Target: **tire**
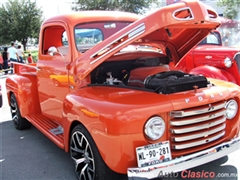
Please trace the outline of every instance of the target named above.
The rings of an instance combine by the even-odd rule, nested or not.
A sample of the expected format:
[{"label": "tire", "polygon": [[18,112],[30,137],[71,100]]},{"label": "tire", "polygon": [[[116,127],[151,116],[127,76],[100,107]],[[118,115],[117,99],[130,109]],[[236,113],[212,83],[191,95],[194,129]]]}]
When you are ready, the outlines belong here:
[{"label": "tire", "polygon": [[15,128],[19,130],[28,129],[31,127],[31,123],[21,116],[20,111],[16,98],[14,94],[11,94],[10,101],[10,106],[12,118]]},{"label": "tire", "polygon": [[110,170],[104,162],[91,136],[85,128],[81,125],[77,125],[73,130],[71,134],[70,145],[70,154],[74,164],[76,176],[77,176],[78,180],[117,180],[120,176],[120,175]]}]

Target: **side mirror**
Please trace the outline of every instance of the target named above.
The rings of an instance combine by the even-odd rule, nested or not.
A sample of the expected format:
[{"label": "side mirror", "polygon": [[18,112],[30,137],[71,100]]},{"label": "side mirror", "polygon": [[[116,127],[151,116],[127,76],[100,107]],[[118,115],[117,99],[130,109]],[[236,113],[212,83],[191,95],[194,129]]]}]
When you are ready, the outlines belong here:
[{"label": "side mirror", "polygon": [[59,53],[57,50],[57,48],[53,46],[51,46],[48,50],[49,55],[53,56],[55,53]]},{"label": "side mirror", "polygon": [[54,56],[55,54],[59,54],[63,59],[66,65],[66,60],[64,56],[62,55],[64,54],[62,54],[58,51],[56,47],[52,46],[48,49],[48,52],[50,56]]}]

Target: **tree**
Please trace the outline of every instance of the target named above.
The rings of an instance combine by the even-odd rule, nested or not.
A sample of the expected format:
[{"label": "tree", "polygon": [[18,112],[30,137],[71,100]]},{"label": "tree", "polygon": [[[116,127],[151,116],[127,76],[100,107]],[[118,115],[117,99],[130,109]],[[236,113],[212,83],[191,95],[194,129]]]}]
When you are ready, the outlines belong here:
[{"label": "tree", "polygon": [[7,2],[0,7],[0,44],[8,44],[12,41],[16,41],[16,40],[21,42],[24,48],[25,51],[26,49],[26,45],[27,43],[29,38],[38,38],[39,33],[41,24],[43,20],[42,21],[42,17],[43,13],[41,9],[37,7],[36,1],[34,2],[33,2],[29,0],[8,0]]},{"label": "tree", "polygon": [[144,14],[149,7],[154,6],[159,6],[160,4],[161,3],[157,0],[152,0],[148,1],[144,0],[76,0],[72,5],[71,7],[73,11],[88,10],[114,10],[130,12],[138,14]]},{"label": "tree", "polygon": [[240,6],[240,0],[218,0],[217,4],[218,6],[223,7],[225,8],[224,13],[224,17],[226,17],[230,19],[235,19],[237,17]]}]

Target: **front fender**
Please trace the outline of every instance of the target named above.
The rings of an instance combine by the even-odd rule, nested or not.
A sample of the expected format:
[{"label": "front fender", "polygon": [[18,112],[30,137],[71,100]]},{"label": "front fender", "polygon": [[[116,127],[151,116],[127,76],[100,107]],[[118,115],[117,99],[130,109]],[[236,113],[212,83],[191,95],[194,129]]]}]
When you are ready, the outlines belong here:
[{"label": "front fender", "polygon": [[8,98],[8,99],[10,103],[10,97],[11,93],[15,94],[20,110],[22,118],[29,114],[33,114],[42,112],[40,110],[38,94],[37,85],[37,80],[35,75],[31,74],[25,74],[23,75],[13,75],[9,76],[6,80],[6,86]]},{"label": "front fender", "polygon": [[192,74],[201,75],[211,78],[218,79],[230,82],[237,84],[237,81],[235,77],[234,76],[223,69],[221,69],[211,66],[206,65],[204,66],[199,66],[193,69],[188,73]]}]

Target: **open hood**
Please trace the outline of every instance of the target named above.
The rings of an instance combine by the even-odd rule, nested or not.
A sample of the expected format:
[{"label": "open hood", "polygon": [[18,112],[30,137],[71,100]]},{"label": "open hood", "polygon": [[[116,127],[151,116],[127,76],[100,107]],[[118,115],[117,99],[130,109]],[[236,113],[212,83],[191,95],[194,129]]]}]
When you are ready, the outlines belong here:
[{"label": "open hood", "polygon": [[169,61],[175,64],[193,48],[197,44],[204,38],[207,36],[210,31],[219,27],[221,23],[216,12],[212,9],[199,1],[189,0],[191,1],[182,1],[162,8],[136,21],[105,40],[83,54],[77,61],[77,69],[79,78],[82,79],[86,77],[89,73],[103,62],[107,61],[124,48],[129,47],[129,45],[133,45],[136,47],[150,47],[156,52],[161,53],[169,58]]}]

